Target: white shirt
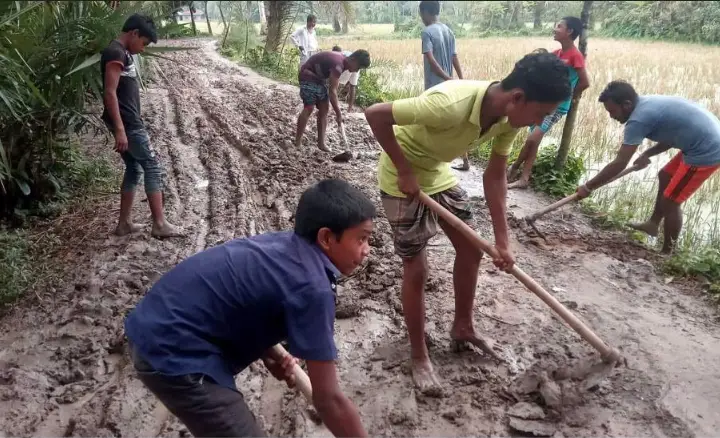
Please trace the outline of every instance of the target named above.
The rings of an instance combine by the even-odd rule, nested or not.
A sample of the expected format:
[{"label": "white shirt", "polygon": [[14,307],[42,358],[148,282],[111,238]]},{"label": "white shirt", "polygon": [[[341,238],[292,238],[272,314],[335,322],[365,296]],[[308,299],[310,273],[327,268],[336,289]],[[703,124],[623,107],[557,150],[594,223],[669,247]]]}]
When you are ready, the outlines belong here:
[{"label": "white shirt", "polygon": [[[351,72],[348,70],[344,70],[339,79],[339,84],[344,85],[349,82],[353,86],[357,86],[359,78],[359,72]],[[342,52],[347,58],[353,52],[347,51]]]},{"label": "white shirt", "polygon": [[291,40],[296,47],[303,47],[305,54],[301,54],[300,65],[307,61],[307,59],[318,51],[318,45],[314,29],[309,31],[306,26],[304,26],[297,29],[291,36]]}]

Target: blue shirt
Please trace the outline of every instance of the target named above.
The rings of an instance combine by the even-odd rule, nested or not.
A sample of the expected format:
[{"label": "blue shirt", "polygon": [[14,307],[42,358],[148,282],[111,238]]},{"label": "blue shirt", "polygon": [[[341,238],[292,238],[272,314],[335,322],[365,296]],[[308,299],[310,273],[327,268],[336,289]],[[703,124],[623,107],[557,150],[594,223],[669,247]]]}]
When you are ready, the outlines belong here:
[{"label": "blue shirt", "polygon": [[162,276],[126,319],[125,326],[126,334],[141,357],[160,373],[172,376],[200,373],[210,377],[220,385],[236,390],[233,376],[261,357],[266,350],[287,338],[290,353],[302,360],[334,361],[337,356],[334,340],[335,282],[339,272],[319,247],[290,232],[278,232],[233,240],[191,256]]},{"label": "blue shirt", "polygon": [[[452,77],[453,66],[452,65],[452,59],[456,52],[454,34],[449,27],[442,23],[434,23],[424,28],[421,33],[422,45],[422,53],[432,52],[433,56],[445,73]],[[424,62],[424,72],[425,90],[445,81],[446,80],[434,73],[427,58],[423,56]]]},{"label": "blue shirt", "polygon": [[627,145],[639,145],[646,138],[659,143],[667,144],[682,151],[684,163],[693,166],[711,166],[720,164],[720,122],[716,116],[700,105],[684,98],[679,97],[656,95],[640,96],[637,104],[625,126],[623,143]]}]

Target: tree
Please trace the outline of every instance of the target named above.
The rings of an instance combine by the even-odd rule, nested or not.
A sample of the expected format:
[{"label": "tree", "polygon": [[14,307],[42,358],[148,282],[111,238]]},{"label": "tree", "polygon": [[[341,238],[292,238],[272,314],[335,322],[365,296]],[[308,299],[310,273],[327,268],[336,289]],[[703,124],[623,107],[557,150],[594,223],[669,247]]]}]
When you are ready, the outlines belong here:
[{"label": "tree", "polygon": [[194,2],[190,1],[188,6],[190,11],[192,28],[193,34],[195,36],[197,36],[197,32],[194,14],[195,12]]},{"label": "tree", "polygon": [[[560,146],[555,161],[555,168],[559,170],[563,169],[567,161],[571,143],[572,134],[577,114],[577,108],[579,104],[579,100],[572,105],[567,115],[563,130]],[[583,6],[580,18],[583,26],[583,30],[580,36],[579,49],[583,56],[587,58],[587,39],[588,25],[593,1],[583,1]]]},{"label": "tree", "polygon": [[537,30],[538,29],[542,28],[542,18],[543,12],[545,8],[545,1],[536,1],[534,7],[534,12],[533,29]]},{"label": "tree", "polygon": [[211,25],[209,17],[208,8],[208,2],[207,0],[203,3],[205,3],[205,15],[208,29],[208,33],[212,36],[213,34]]},{"label": "tree", "polygon": [[267,3],[267,32],[265,46],[265,52],[277,52],[281,44],[286,37],[289,29],[293,22],[296,15],[296,6],[294,1],[272,1]]},{"label": "tree", "polygon": [[262,1],[258,1],[258,9],[260,24],[260,33],[261,35],[266,34],[267,30],[267,20],[265,11],[264,2]]}]

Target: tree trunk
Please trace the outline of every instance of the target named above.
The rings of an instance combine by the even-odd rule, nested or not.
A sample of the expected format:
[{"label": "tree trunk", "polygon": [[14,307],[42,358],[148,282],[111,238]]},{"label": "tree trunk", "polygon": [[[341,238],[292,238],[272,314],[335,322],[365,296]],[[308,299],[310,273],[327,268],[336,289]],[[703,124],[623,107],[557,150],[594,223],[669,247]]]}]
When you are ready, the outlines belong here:
[{"label": "tree trunk", "polygon": [[542,16],[544,11],[545,5],[545,1],[536,1],[534,9],[534,15],[533,28],[537,30],[542,28]]},{"label": "tree trunk", "polygon": [[225,19],[222,7],[222,1],[218,1],[218,9],[220,13],[222,22],[223,22],[223,30],[224,34],[221,46],[224,49],[229,27]]},{"label": "tree trunk", "polygon": [[340,33],[342,29],[340,22],[339,16],[338,12],[335,12],[333,16],[333,29],[335,33]]},{"label": "tree trunk", "polygon": [[190,2],[189,5],[189,9],[191,17],[191,22],[193,34],[195,36],[197,36],[197,32],[194,14],[194,2]]},{"label": "tree trunk", "polygon": [[[571,144],[571,140],[575,122],[577,115],[577,110],[579,103],[579,99],[576,104],[572,105],[567,115],[563,130],[560,146],[555,161],[555,168],[559,170],[564,169],[569,153]],[[587,57],[587,30],[593,1],[583,1],[583,8],[580,16],[583,26],[583,30],[580,36],[579,49],[583,56]]]},{"label": "tree trunk", "polygon": [[286,27],[293,23],[292,13],[293,5],[293,1],[273,1],[268,3],[267,12],[267,32],[265,44],[265,52],[277,52],[280,45],[285,37],[284,32]]},{"label": "tree trunk", "polygon": [[522,1],[513,1],[512,4],[512,12],[510,20],[510,28],[515,29],[520,28],[525,25],[520,23],[520,19],[522,7]]},{"label": "tree trunk", "polygon": [[342,24],[342,28],[341,30],[342,34],[348,34],[349,32],[349,27],[348,18],[345,14],[343,17]]},{"label": "tree trunk", "polygon": [[209,17],[208,10],[208,2],[207,0],[203,3],[205,3],[205,14],[208,30],[208,32],[212,37],[213,33]]},{"label": "tree trunk", "polygon": [[267,32],[267,20],[265,11],[264,2],[262,1],[258,1],[258,7],[260,23],[260,34],[264,36]]}]

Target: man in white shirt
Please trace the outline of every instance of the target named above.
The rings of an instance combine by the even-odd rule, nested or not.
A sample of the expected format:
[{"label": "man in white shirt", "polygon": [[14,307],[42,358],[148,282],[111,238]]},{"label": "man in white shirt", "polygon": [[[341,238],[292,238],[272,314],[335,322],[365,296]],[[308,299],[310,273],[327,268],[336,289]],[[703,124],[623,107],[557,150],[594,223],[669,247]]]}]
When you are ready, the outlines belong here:
[{"label": "man in white shirt", "polygon": [[291,36],[292,43],[300,50],[300,57],[299,68],[313,55],[318,52],[318,45],[314,28],[316,25],[316,15],[308,15],[307,18],[306,26],[298,28]]},{"label": "man in white shirt", "polygon": [[[352,72],[348,70],[344,70],[339,79],[339,83],[345,90],[347,93],[348,110],[352,111],[355,103],[356,91],[359,79],[360,71]],[[339,46],[335,45],[332,49],[333,51],[340,52],[346,57],[350,56],[353,53],[349,51],[343,51]]]}]

